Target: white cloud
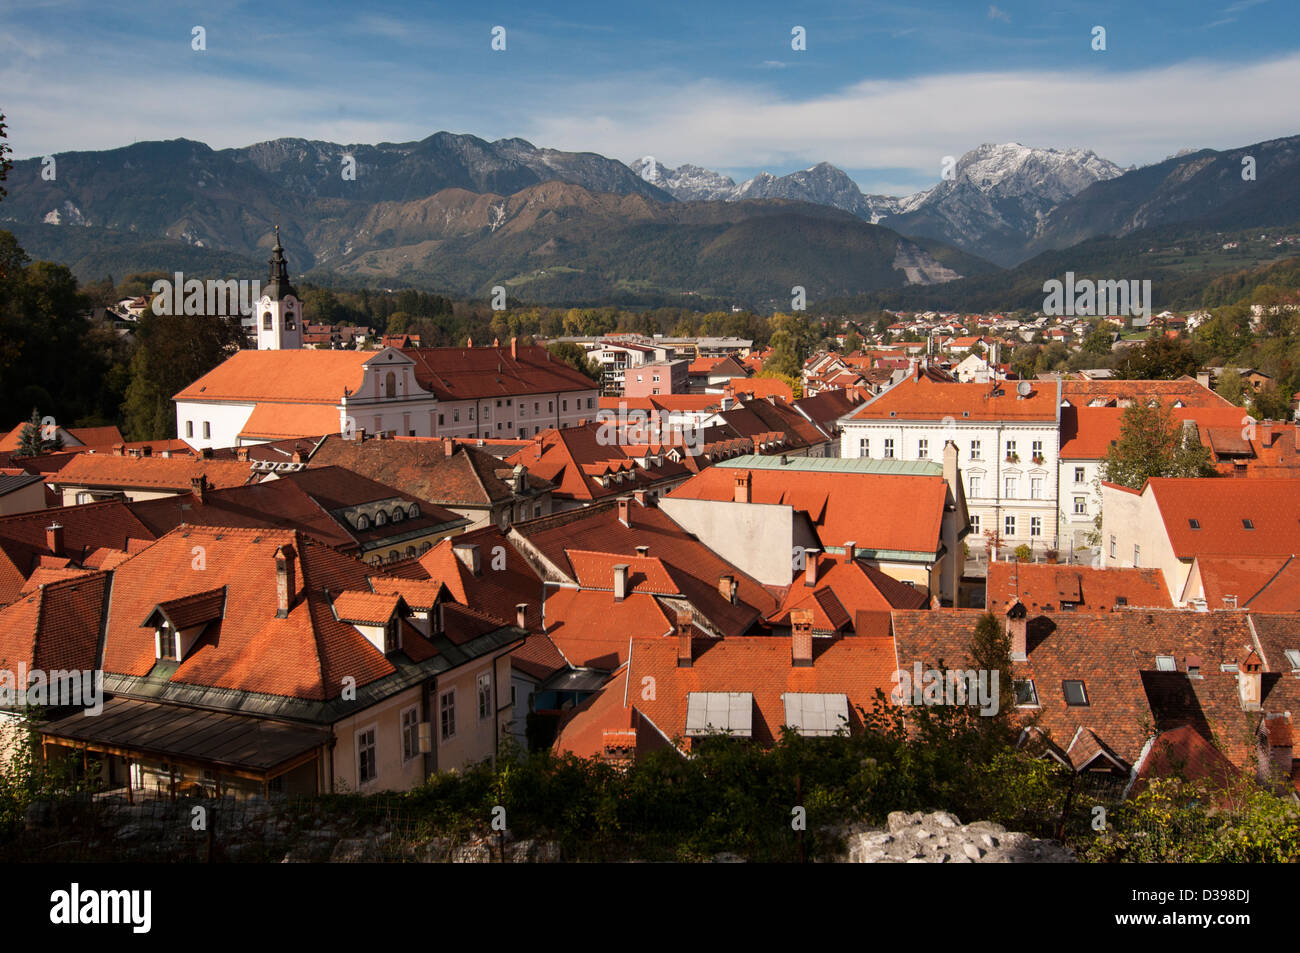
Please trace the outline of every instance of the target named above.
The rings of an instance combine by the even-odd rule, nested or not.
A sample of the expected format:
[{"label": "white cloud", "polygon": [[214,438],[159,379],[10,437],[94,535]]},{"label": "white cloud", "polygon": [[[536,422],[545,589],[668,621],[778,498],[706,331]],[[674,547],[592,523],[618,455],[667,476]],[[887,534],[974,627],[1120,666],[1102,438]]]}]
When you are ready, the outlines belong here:
[{"label": "white cloud", "polygon": [[995,5],[990,5],[988,11],[988,18],[1000,20],[1007,23],[1011,23],[1011,17],[1008,13]]}]

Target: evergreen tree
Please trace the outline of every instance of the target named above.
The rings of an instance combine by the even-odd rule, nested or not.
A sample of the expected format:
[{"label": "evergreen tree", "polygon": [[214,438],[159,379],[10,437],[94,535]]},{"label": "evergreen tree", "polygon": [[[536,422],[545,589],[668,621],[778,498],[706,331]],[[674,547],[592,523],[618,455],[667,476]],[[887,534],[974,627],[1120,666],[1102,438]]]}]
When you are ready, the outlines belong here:
[{"label": "evergreen tree", "polygon": [[52,435],[47,439],[43,433],[44,429],[41,416],[37,408],[33,408],[29,421],[25,423],[20,433],[18,455],[25,457],[33,457],[45,453],[63,449],[63,439],[57,432],[57,428],[53,428]]}]

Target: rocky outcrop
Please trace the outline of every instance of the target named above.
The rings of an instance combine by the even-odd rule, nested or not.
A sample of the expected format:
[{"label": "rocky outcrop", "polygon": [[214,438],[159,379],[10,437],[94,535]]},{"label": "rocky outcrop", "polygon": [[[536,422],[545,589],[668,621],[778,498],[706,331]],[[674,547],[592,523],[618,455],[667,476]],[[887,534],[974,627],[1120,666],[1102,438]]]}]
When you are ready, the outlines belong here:
[{"label": "rocky outcrop", "polygon": [[963,825],[956,816],[946,812],[923,814],[898,811],[888,816],[886,829],[857,830],[849,835],[847,862],[854,863],[1068,863],[1077,861],[1073,851],[1054,841],[1037,839],[1020,832],[1008,832],[1002,824],[984,821]]}]

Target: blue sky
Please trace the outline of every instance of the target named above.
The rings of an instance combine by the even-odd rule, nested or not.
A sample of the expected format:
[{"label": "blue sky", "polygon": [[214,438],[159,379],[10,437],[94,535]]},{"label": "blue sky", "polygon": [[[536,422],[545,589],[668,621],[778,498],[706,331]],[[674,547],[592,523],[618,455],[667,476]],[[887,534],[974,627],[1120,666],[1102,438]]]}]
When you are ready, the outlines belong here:
[{"label": "blue sky", "polygon": [[[595,151],[625,161],[647,154],[672,167],[688,161],[744,178],[762,169],[781,174],[825,160],[845,168],[866,191],[904,194],[934,183],[943,158],[991,141],[1092,149],[1123,166],[1157,161],[1185,147],[1229,147],[1300,132],[1300,3],[1295,0],[1186,0],[1075,2],[726,2],[411,3],[189,2],[149,4],[48,0],[0,8],[0,107],[8,116],[10,142],[19,158],[185,136],[221,149],[287,135],[352,143],[418,139],[442,129],[489,138],[517,136],[554,148]],[[807,50],[791,50],[792,27],[806,28]],[[506,51],[491,50],[491,29],[506,28]],[[192,27],[206,30],[206,51],[191,49]],[[1107,50],[1092,50],[1092,29],[1105,27]]]}]

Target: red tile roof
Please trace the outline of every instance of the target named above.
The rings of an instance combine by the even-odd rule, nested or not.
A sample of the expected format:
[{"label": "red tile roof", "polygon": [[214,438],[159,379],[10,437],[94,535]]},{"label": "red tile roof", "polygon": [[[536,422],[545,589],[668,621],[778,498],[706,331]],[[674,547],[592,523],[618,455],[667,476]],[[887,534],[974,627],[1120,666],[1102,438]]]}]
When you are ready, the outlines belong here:
[{"label": "red tile roof", "polygon": [[189,456],[169,457],[134,457],[97,453],[83,453],[76,456],[62,468],[52,482],[64,487],[88,487],[108,489],[138,490],[189,491],[193,479],[203,475],[213,488],[240,486],[258,479],[247,463],[233,460],[210,460]]},{"label": "red tile roof", "polygon": [[96,668],[103,604],[108,585],[108,573],[98,572],[44,584],[16,602],[0,609],[0,669],[16,671],[20,662],[29,669],[90,671]]},{"label": "red tile roof", "polygon": [[591,391],[594,395],[598,388],[598,383],[554,357],[544,347],[519,345],[512,356],[512,347],[446,348],[405,348],[402,352],[416,361],[415,376],[420,386],[446,401],[472,400],[521,395]]},{"label": "red tile roof", "polygon": [[[365,378],[364,365],[382,352],[365,351],[304,349],[300,350],[240,350],[208,373],[173,396],[173,400],[208,401],[266,401],[291,404],[320,403],[337,406],[346,387],[354,393],[362,387]],[[336,418],[325,432],[338,430],[337,412]]]},{"label": "red tile roof", "polygon": [[1058,391],[1056,382],[1032,381],[1030,394],[1023,398],[1018,395],[1015,382],[999,382],[996,386],[976,383],[938,383],[923,377],[909,377],[862,406],[851,415],[853,420],[887,420],[893,418],[914,420],[942,420],[945,416],[958,419],[1056,422],[1058,414]]},{"label": "red tile roof", "polygon": [[[823,547],[840,547],[853,540],[859,549],[936,553],[941,544],[940,533],[948,487],[942,477],[824,471],[754,469],[750,472],[752,503],[787,505],[808,515]],[[736,467],[725,462],[708,468],[668,494],[673,498],[702,499],[729,502],[734,500]],[[863,508],[861,500],[873,500],[871,508]]]},{"label": "red tile roof", "polygon": [[1288,555],[1269,557],[1232,556],[1200,556],[1196,562],[1208,608],[1235,608],[1266,612],[1300,612],[1300,559]]},{"label": "red tile roof", "polygon": [[986,583],[986,608],[1000,615],[1019,600],[1035,615],[1040,611],[1058,612],[1062,602],[1073,603],[1079,611],[1104,612],[1115,608],[1122,597],[1128,607],[1173,607],[1162,570],[1147,568],[1095,568],[1076,565],[997,561],[989,563]]},{"label": "red tile roof", "polygon": [[[1300,481],[1292,479],[1262,478],[1248,480],[1151,478],[1142,492],[1154,497],[1175,555],[1182,560],[1201,554],[1247,556],[1292,555],[1296,550],[1300,527]],[[1190,519],[1198,520],[1200,529],[1191,529]],[[1254,528],[1245,528],[1247,519]]]},{"label": "red tile roof", "polygon": [[817,564],[817,583],[811,587],[806,585],[807,572],[795,577],[780,608],[767,618],[770,625],[790,626],[790,613],[797,609],[810,609],[813,613],[813,630],[820,633],[854,631],[860,613],[887,613],[893,609],[923,609],[929,605],[929,594],[890,577],[885,573],[858,560],[849,561],[845,557],[816,556]]},{"label": "red tile roof", "polygon": [[1106,401],[1117,406],[1138,400],[1147,401],[1158,399],[1169,405],[1180,402],[1187,407],[1232,407],[1231,403],[1210,389],[1202,386],[1192,377],[1185,376],[1174,380],[1088,380],[1064,379],[1062,386],[1062,398],[1076,406],[1086,406],[1095,401]]}]

